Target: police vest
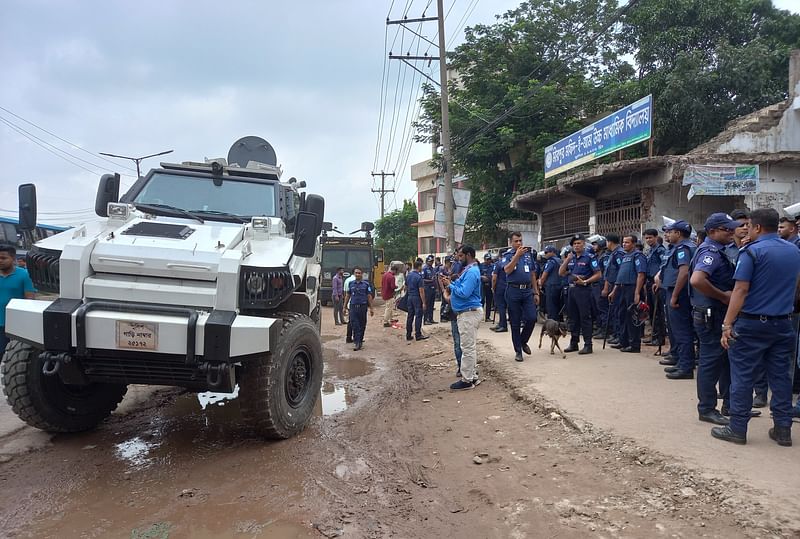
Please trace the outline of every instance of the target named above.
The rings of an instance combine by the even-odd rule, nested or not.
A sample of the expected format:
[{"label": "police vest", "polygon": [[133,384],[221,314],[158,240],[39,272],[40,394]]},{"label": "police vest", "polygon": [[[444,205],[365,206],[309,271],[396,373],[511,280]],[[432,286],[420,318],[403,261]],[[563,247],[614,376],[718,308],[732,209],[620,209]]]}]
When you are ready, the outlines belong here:
[{"label": "police vest", "polygon": [[644,256],[640,251],[635,250],[630,253],[626,253],[622,260],[617,276],[616,284],[633,285],[637,282],[638,273],[644,272],[646,264],[646,260]]}]

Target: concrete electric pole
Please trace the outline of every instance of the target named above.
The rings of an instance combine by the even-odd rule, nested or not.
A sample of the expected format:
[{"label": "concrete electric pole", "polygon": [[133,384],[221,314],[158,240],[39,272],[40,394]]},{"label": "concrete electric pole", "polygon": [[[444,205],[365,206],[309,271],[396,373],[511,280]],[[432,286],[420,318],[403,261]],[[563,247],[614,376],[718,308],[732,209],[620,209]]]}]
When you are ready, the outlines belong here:
[{"label": "concrete electric pole", "polygon": [[382,171],[379,173],[372,172],[371,174],[373,177],[377,176],[381,177],[381,189],[372,189],[372,193],[380,193],[380,199],[381,209],[380,214],[382,220],[385,214],[385,197],[386,193],[394,192],[394,189],[385,189],[385,177],[390,176],[394,177],[396,173],[386,173]]},{"label": "concrete electric pole", "polygon": [[[444,25],[444,19],[443,0],[437,0],[437,17],[424,17],[412,19],[405,18],[401,20],[392,21],[387,19],[387,25],[399,24],[413,33],[417,34],[406,27],[408,23],[438,21],[438,38],[440,78],[439,82],[440,88],[442,123],[441,130],[442,160],[442,171],[444,175],[444,199],[446,238],[447,249],[451,252],[455,250],[454,203],[452,180],[451,151],[449,121],[449,111],[447,81],[447,70]],[[390,51],[389,58],[401,60],[414,69],[421,72],[408,60],[422,60],[427,61],[438,60],[433,56],[392,55]]]}]

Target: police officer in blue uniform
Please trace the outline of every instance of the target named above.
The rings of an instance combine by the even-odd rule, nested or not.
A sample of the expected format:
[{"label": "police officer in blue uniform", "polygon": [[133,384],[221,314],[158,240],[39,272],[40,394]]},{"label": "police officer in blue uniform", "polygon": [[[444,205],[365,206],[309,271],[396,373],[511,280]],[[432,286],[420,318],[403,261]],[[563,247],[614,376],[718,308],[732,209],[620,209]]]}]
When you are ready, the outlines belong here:
[{"label": "police officer in blue uniform", "polygon": [[697,388],[699,420],[720,425],[728,425],[728,419],[716,409],[718,389],[723,401],[722,407],[725,412],[729,407],[730,370],[727,351],[721,346],[722,323],[734,284],[733,276],[735,264],[726,253],[726,246],[731,243],[733,232],[740,224],[724,213],[714,213],[707,219],[704,226],[706,238],[697,250],[691,262],[690,293],[694,329],[699,339],[699,353],[697,375]]},{"label": "police officer in blue uniform", "polygon": [[344,314],[348,316],[348,308],[350,315],[350,321],[353,331],[354,351],[360,350],[363,346],[364,335],[367,322],[367,309],[371,317],[375,315],[372,304],[374,297],[374,290],[371,284],[367,281],[363,280],[363,270],[359,267],[354,267],[355,280],[350,283],[348,289],[345,294],[344,309]]},{"label": "police officer in blue uniform", "polygon": [[436,323],[433,316],[436,292],[437,281],[433,265],[434,261],[434,256],[429,254],[426,258],[426,262],[422,268],[422,276],[425,289],[426,303],[426,307],[424,311],[424,324],[428,325]]},{"label": "police officer in blue uniform", "polygon": [[490,321],[494,301],[492,289],[492,275],[494,267],[492,260],[491,254],[487,253],[484,256],[484,262],[479,267],[481,280],[482,294],[482,300],[484,308],[485,321]]},{"label": "police officer in blue uniform", "polygon": [[[666,249],[663,245],[656,229],[646,229],[644,232],[644,240],[648,247],[646,254],[647,259],[646,286],[647,302],[650,307],[650,320],[652,331],[652,336],[651,340],[648,344],[656,346],[661,346],[664,342],[664,334],[663,307],[660,315],[656,309],[656,293],[654,290],[654,280],[656,275],[660,270]],[[662,302],[659,306],[663,306]]]},{"label": "police officer in blue uniform", "polygon": [[619,344],[619,338],[621,330],[619,326],[619,306],[621,302],[621,297],[609,298],[611,292],[615,285],[620,265],[625,255],[624,251],[620,245],[620,237],[616,234],[607,234],[606,239],[607,247],[609,254],[604,266],[604,272],[603,277],[605,281],[604,287],[601,293],[602,297],[608,298],[609,304],[607,317],[609,318],[608,324],[611,337],[607,342],[611,345]]},{"label": "police officer in blue uniform", "polygon": [[595,320],[596,326],[593,338],[598,339],[603,339],[606,326],[609,308],[608,298],[603,296],[602,293],[605,286],[605,268],[610,258],[610,254],[607,248],[607,240],[601,236],[592,239],[592,244],[601,274],[601,279],[592,284],[592,295],[596,316]]},{"label": "police officer in blue uniform", "polygon": [[571,339],[570,346],[564,349],[564,353],[577,351],[581,333],[584,339],[584,346],[578,353],[582,355],[592,353],[592,306],[591,285],[602,277],[597,259],[585,251],[585,237],[581,234],[577,234],[570,239],[570,246],[572,250],[564,259],[559,269],[559,275],[567,277],[569,282],[568,309],[570,323]]},{"label": "police officer in blue uniform", "polygon": [[555,320],[562,320],[561,311],[562,309],[561,296],[564,278],[559,275],[559,271],[562,261],[558,253],[558,249],[554,245],[549,245],[544,248],[545,257],[545,261],[539,282],[540,290],[544,288],[545,306],[545,310],[548,319]]},{"label": "police officer in blue uniform", "polygon": [[669,317],[671,336],[678,356],[676,365],[665,368],[667,379],[693,379],[695,362],[694,349],[694,336],[691,307],[688,290],[689,280],[689,266],[697,246],[690,240],[691,226],[685,221],[679,220],[663,228],[674,248],[661,271],[661,278],[666,288],[667,316]]},{"label": "police officer in blue uniform", "polygon": [[503,260],[507,250],[502,250],[494,266],[492,279],[493,287],[493,293],[495,300],[495,304],[498,315],[498,321],[497,325],[491,328],[495,332],[507,332],[507,312],[508,310],[505,295],[507,287],[507,277],[504,268]]},{"label": "police officer in blue uniform", "polygon": [[415,331],[415,336],[418,341],[430,338],[422,334],[422,327],[426,302],[425,290],[421,274],[422,261],[418,259],[413,266],[413,270],[408,273],[405,284],[406,289],[407,301],[406,340],[412,341],[412,327]]},{"label": "police officer in blue uniform", "polygon": [[729,352],[731,375],[730,398],[730,425],[712,428],[711,434],[716,438],[744,445],[753,397],[754,373],[759,366],[765,369],[772,394],[770,405],[774,426],[769,432],[769,437],[782,446],[791,446],[792,402],[790,369],[793,361],[795,334],[792,317],[800,272],[800,250],[794,245],[779,238],[777,232],[779,214],[773,209],[759,209],[752,212],[750,219],[750,242],[741,249],[734,275],[735,284],[723,322],[721,343]]},{"label": "police officer in blue uniform", "polygon": [[534,255],[530,247],[523,246],[522,236],[520,232],[512,232],[510,236],[511,248],[503,257],[503,269],[507,276],[506,301],[508,308],[510,320],[512,342],[515,353],[515,360],[519,362],[523,361],[522,353],[531,354],[531,350],[528,343],[536,322],[539,297],[538,277],[535,271],[534,262]]},{"label": "police officer in blue uniform", "polygon": [[620,296],[619,307],[621,328],[619,342],[611,347],[618,348],[621,352],[632,353],[639,353],[641,346],[641,326],[637,324],[635,318],[639,316],[636,308],[643,298],[642,294],[646,280],[647,260],[644,254],[636,248],[637,237],[633,235],[626,235],[623,239],[623,249],[625,254],[620,265],[614,289],[609,296],[610,301],[614,301],[616,296]]}]

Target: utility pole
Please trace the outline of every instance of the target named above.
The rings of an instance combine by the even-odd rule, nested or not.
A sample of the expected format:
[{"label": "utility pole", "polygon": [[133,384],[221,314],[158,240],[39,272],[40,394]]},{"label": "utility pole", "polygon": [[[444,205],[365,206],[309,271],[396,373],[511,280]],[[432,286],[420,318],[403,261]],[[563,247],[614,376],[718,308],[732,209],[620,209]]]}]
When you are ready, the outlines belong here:
[{"label": "utility pole", "polygon": [[373,177],[377,176],[381,177],[381,189],[372,189],[371,191],[374,193],[380,193],[380,197],[381,211],[380,210],[381,220],[384,216],[385,212],[385,206],[384,201],[386,193],[394,192],[394,189],[385,189],[385,177],[390,176],[394,177],[396,173],[386,173],[382,171],[379,173],[372,172],[371,174]]},{"label": "utility pole", "polygon": [[131,157],[113,154],[101,152],[98,153],[101,155],[117,158],[130,160],[135,162],[137,170],[137,179],[141,177],[140,166],[141,161],[149,158],[168,154],[173,152],[175,150],[169,150],[165,151],[140,157]]},{"label": "utility pole", "polygon": [[[440,88],[442,125],[441,133],[442,157],[442,170],[444,174],[444,198],[446,241],[448,251],[455,251],[454,204],[452,181],[451,153],[448,94],[447,85],[447,70],[444,25],[444,19],[443,0],[437,0],[437,17],[424,17],[391,21],[387,19],[387,25],[394,24],[399,24],[407,29],[406,24],[414,22],[438,21],[438,39],[440,78],[439,82]],[[418,69],[408,60],[421,60],[430,61],[438,59],[434,56],[393,55],[390,51],[389,58],[401,60],[413,68]]]},{"label": "utility pole", "polygon": [[448,97],[446,56],[444,23],[443,0],[437,0],[438,14],[438,28],[441,108],[442,124],[441,128],[442,158],[444,177],[444,202],[446,233],[446,240],[448,252],[453,252],[455,248],[454,211],[454,200],[452,184],[452,174],[450,149],[449,108]]}]

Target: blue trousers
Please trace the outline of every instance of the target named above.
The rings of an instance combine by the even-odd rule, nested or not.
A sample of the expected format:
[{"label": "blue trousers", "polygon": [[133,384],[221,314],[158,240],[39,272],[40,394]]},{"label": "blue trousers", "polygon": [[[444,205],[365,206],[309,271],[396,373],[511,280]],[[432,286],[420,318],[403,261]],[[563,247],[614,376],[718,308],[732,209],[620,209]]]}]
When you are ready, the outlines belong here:
[{"label": "blue trousers", "polygon": [[461,367],[461,361],[463,353],[461,347],[461,342],[460,335],[457,324],[457,318],[454,313],[451,313],[450,323],[454,346],[454,352],[458,368],[459,371]]},{"label": "blue trousers", "polygon": [[505,329],[507,328],[507,311],[508,309],[505,294],[507,289],[507,285],[498,285],[496,288],[494,298],[499,319],[497,325],[498,328]]},{"label": "blue trousers", "polygon": [[436,287],[429,287],[425,286],[426,302],[426,309],[424,315],[424,320],[430,322],[434,322],[434,308],[436,293]]},{"label": "blue trousers", "polygon": [[641,346],[641,327],[634,324],[634,318],[628,310],[628,307],[634,303],[635,285],[622,285],[619,310],[620,316],[621,329],[619,342],[624,347],[631,347],[632,349],[639,350]]},{"label": "blue trousers", "polygon": [[569,288],[568,301],[568,306],[571,340],[571,345],[577,345],[580,339],[580,335],[583,335],[585,345],[592,346],[592,299],[591,295],[592,291],[590,287],[578,286],[572,286]]},{"label": "blue trousers", "polygon": [[423,320],[422,299],[417,295],[408,295],[408,308],[406,322],[406,336],[411,338],[413,327],[415,331],[415,337],[422,337],[422,332],[421,331]]},{"label": "blue trousers", "polygon": [[535,304],[532,289],[520,289],[509,285],[506,290],[506,300],[508,307],[510,319],[512,343],[516,353],[521,353],[523,344],[527,344],[532,334],[537,318],[537,308]]},{"label": "blue trousers", "polygon": [[725,309],[712,309],[710,319],[705,308],[694,308],[693,313],[693,324],[699,339],[699,353],[697,375],[697,381],[698,413],[704,414],[716,409],[717,401],[717,385],[723,400],[723,407],[730,408],[730,367],[728,353],[720,344],[721,334],[721,326],[724,319]]},{"label": "blue trousers", "polygon": [[[676,309],[668,304],[667,309],[669,320],[671,333],[670,337],[677,354],[677,365],[678,371],[684,373],[693,372],[695,363],[694,350],[694,332],[690,300],[685,286],[679,295],[678,308]],[[670,287],[667,291],[666,296],[666,301],[670,302],[674,288]]]},{"label": "blue trousers", "polygon": [[592,295],[596,307],[597,317],[596,321],[599,329],[601,330],[605,330],[609,309],[609,303],[607,298],[601,297],[603,287],[602,284],[594,284],[592,287]]},{"label": "blue trousers", "polygon": [[609,317],[609,330],[611,334],[618,339],[621,337],[620,316],[620,306],[622,302],[620,295],[615,295],[613,301],[608,301],[608,311],[607,315]]},{"label": "blue trousers", "polygon": [[548,286],[545,290],[545,305],[547,317],[549,319],[556,320],[560,320],[561,318],[560,314],[562,306],[561,295],[561,286]]},{"label": "blue trousers", "polygon": [[746,433],[752,407],[754,378],[757,369],[761,368],[766,371],[768,384],[772,391],[770,406],[774,424],[779,427],[790,427],[792,423],[791,411],[792,407],[791,380],[789,373],[793,360],[794,343],[795,335],[792,320],[772,320],[764,321],[739,318],[734,324],[734,331],[738,335],[729,350],[731,382],[730,391],[730,428],[737,433]]},{"label": "blue trousers", "polygon": [[364,335],[367,322],[367,311],[368,307],[366,304],[358,305],[350,305],[350,321],[353,333],[353,340],[356,344],[363,343]]}]

